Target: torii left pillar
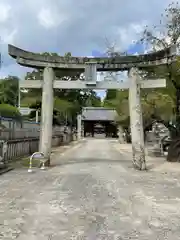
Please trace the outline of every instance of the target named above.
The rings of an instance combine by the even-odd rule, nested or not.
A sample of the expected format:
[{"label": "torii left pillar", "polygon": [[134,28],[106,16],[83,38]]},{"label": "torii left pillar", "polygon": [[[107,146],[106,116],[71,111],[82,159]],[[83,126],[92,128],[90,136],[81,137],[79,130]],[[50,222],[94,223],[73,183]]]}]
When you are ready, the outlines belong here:
[{"label": "torii left pillar", "polygon": [[82,124],[82,117],[79,113],[78,115],[77,118],[77,139],[80,140],[81,140]]},{"label": "torii left pillar", "polygon": [[47,159],[50,160],[51,151],[52,139],[52,133],[53,113],[53,103],[54,99],[53,88],[53,84],[55,77],[54,71],[53,68],[47,67],[45,69],[44,67],[43,77],[43,81],[42,98],[41,117],[41,127],[40,138],[39,151],[42,152]]}]

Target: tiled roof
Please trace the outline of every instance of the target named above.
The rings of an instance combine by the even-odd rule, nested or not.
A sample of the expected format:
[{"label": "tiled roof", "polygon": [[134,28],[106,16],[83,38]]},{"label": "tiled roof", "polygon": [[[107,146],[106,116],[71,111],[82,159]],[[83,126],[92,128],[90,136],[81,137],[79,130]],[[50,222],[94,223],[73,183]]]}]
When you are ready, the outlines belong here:
[{"label": "tiled roof", "polygon": [[85,107],[87,108],[83,108],[82,113],[82,118],[83,120],[87,120],[92,121],[92,120],[99,121],[115,121],[117,114],[116,110],[108,108],[98,107]]}]

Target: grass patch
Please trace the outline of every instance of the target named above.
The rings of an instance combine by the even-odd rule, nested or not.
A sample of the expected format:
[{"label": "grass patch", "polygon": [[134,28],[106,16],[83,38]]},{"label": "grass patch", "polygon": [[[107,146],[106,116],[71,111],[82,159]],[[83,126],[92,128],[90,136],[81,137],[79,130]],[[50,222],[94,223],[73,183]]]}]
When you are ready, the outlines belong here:
[{"label": "grass patch", "polygon": [[[10,165],[15,168],[22,167],[29,168],[29,166],[30,156],[28,157],[24,157],[20,159],[14,160],[12,160],[12,163],[11,161]],[[33,159],[32,164],[33,169],[34,167],[38,168],[40,165],[40,161],[41,163],[40,159]]]},{"label": "grass patch", "polygon": [[[29,166],[30,157],[25,157],[27,158],[23,158],[21,161],[22,166],[26,167],[30,167]],[[40,162],[42,162],[38,159],[33,159],[32,162],[32,167],[39,167],[40,166]]]}]

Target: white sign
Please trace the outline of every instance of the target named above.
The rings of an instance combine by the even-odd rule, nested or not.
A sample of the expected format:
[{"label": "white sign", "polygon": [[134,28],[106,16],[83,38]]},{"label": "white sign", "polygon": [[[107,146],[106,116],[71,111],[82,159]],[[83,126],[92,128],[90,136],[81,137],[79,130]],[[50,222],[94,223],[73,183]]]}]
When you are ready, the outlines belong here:
[{"label": "white sign", "polygon": [[27,108],[19,108],[20,113],[23,115],[29,115],[30,113],[33,109]]}]

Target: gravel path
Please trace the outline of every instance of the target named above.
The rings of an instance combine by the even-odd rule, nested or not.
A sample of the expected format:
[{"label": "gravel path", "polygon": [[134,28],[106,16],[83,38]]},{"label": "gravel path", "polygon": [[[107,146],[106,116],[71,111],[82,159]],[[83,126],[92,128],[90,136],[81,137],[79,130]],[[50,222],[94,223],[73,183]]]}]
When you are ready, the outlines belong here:
[{"label": "gravel path", "polygon": [[62,155],[56,153],[56,160],[57,166],[43,172],[39,170],[31,174],[27,173],[27,170],[19,169],[0,176],[0,239],[37,240],[53,240],[86,239],[93,240],[97,239],[110,240],[120,239],[157,240],[173,240],[180,239],[180,193],[179,186],[180,172],[173,172],[165,173],[158,171],[140,172],[132,169],[129,159],[128,154],[121,153],[116,150],[117,143],[115,140],[101,139],[87,139],[82,143],[68,150]]}]

